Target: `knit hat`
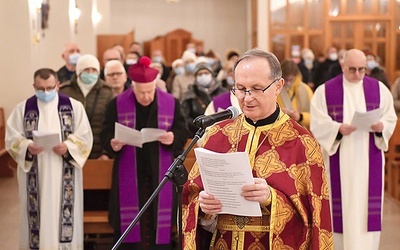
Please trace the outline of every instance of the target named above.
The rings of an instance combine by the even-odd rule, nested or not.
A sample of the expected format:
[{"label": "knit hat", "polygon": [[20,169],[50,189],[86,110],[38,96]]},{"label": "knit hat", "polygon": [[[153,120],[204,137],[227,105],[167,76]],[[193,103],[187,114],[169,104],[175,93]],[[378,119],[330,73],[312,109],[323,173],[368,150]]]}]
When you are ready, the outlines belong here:
[{"label": "knit hat", "polygon": [[76,74],[79,75],[86,69],[89,68],[93,68],[97,70],[98,74],[100,73],[100,64],[98,59],[94,56],[90,54],[84,54],[86,55],[82,55],[78,60],[76,67]]},{"label": "knit hat", "polygon": [[181,59],[177,59],[173,61],[172,64],[172,68],[176,68],[178,64],[184,65],[183,64],[183,60]]},{"label": "knit hat", "polygon": [[215,74],[214,73],[212,69],[209,65],[210,64],[202,62],[198,64],[197,63],[195,70],[195,75],[197,75],[197,74],[200,70],[204,69],[208,70],[211,74]]},{"label": "knit hat", "polygon": [[151,62],[150,58],[146,56],[142,56],[139,60],[139,62],[130,66],[128,72],[129,78],[136,83],[149,83],[155,80],[159,71],[153,68],[149,67],[151,63]]},{"label": "knit hat", "polygon": [[193,52],[187,50],[185,51],[184,52],[181,59],[185,62],[191,60],[195,61],[197,57],[196,56]]}]

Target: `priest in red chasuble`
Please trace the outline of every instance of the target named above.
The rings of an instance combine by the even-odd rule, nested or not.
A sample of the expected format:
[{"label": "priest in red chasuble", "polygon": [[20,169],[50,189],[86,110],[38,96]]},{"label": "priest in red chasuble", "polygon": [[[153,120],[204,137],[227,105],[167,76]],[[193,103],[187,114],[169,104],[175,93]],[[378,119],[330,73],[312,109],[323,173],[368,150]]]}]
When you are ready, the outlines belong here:
[{"label": "priest in red chasuble", "polygon": [[248,152],[255,184],[243,185],[241,195],[247,200],[259,203],[262,213],[261,217],[242,216],[221,213],[223,204],[210,193],[204,190],[197,162],[189,172],[189,178],[183,189],[183,249],[333,249],[332,229],[331,225],[328,188],[325,168],[319,145],[309,131],[281,111],[276,102],[284,84],[279,61],[272,53],[257,49],[252,49],[243,54],[234,67],[235,82],[232,91],[238,99],[242,113],[238,118],[217,123],[210,128],[204,138],[203,147],[218,153]]}]

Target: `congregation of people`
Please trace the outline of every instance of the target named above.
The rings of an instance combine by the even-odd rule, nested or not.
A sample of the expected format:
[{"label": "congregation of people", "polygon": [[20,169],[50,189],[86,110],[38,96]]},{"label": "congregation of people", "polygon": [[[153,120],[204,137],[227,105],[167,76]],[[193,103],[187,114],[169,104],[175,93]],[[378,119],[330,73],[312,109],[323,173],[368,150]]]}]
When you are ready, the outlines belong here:
[{"label": "congregation of people", "polygon": [[[21,210],[20,249],[84,249],[83,211],[109,210],[109,223],[114,230],[113,238],[116,242],[152,194],[175,158],[183,152],[186,143],[194,137],[199,128],[192,122],[196,117],[220,112],[232,106],[239,110],[239,117],[212,125],[198,142],[198,146],[220,153],[248,152],[255,184],[243,186],[241,195],[247,200],[260,203],[262,213],[260,217],[220,214],[222,204],[214,195],[205,191],[197,162],[191,169],[182,194],[182,210],[177,208],[177,193],[172,183],[168,183],[118,249],[177,249],[178,242],[175,237],[178,231],[174,225],[179,212],[183,212],[182,231],[182,249],[288,249],[378,249],[381,231],[385,160],[384,155],[400,114],[400,77],[391,84],[378,56],[370,52],[356,49],[343,50],[330,45],[322,57],[310,49],[293,50],[289,58],[278,58],[272,53],[259,49],[251,49],[245,52],[227,48],[225,56],[220,56],[211,49],[205,53],[203,45],[188,43],[181,56],[168,65],[163,55],[167,51],[155,50],[149,55],[144,55],[140,42],[132,43],[127,52],[122,45],[116,44],[106,50],[101,58],[82,52],[76,42],[65,44],[61,57],[66,63],[56,71],[50,68],[37,69],[33,77],[34,95],[16,106],[7,121],[6,147],[18,165]],[[111,191],[82,191],[82,168],[87,159],[113,160],[112,180]],[[164,131],[156,140],[139,146],[130,145],[115,136],[117,123],[132,129],[154,128]],[[371,111],[379,108],[379,119],[367,130],[358,129],[351,123],[354,113]],[[59,134],[60,143],[49,150],[35,144],[32,136],[35,130]]]}]

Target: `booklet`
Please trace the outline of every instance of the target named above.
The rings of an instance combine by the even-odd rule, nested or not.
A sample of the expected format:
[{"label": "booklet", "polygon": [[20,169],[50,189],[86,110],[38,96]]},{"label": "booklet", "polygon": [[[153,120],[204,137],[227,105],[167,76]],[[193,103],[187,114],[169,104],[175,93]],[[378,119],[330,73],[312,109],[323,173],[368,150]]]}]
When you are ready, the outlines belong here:
[{"label": "booklet", "polygon": [[135,129],[125,126],[119,123],[115,123],[115,133],[114,137],[120,141],[129,145],[141,148],[143,144],[148,142],[157,141],[159,136],[163,135],[166,131],[164,130],[159,129],[155,128],[144,128],[139,131]]},{"label": "booklet", "polygon": [[381,114],[381,110],[382,109],[378,108],[373,110],[365,112],[360,112],[356,111],[352,119],[351,125],[355,127],[359,130],[365,131],[372,132],[371,125],[375,123],[379,120]]},{"label": "booklet", "polygon": [[254,184],[254,180],[247,152],[222,153],[218,153],[202,148],[195,148],[194,150],[198,164],[204,188],[206,192],[211,194],[221,201],[222,205],[222,209],[221,214],[231,214],[245,216],[262,216],[260,205],[258,202],[244,200],[246,199],[240,195],[242,186],[249,184]]},{"label": "booklet", "polygon": [[58,133],[53,133],[45,132],[34,130],[33,132],[32,130],[33,139],[34,143],[38,146],[40,146],[44,148],[44,150],[49,151],[51,151],[53,147],[59,144],[60,142],[60,138]]}]

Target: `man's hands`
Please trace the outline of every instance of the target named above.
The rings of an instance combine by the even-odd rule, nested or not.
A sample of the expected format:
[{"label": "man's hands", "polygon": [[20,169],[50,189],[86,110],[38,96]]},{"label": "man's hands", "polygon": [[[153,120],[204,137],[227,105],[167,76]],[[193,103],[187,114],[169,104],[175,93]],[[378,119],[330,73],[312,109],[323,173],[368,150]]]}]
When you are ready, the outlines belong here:
[{"label": "man's hands", "polygon": [[158,137],[158,141],[165,145],[170,145],[172,144],[174,140],[174,136],[173,132],[169,131],[167,132],[162,135]]},{"label": "man's hands", "polygon": [[111,138],[110,144],[113,150],[116,152],[120,151],[125,144],[125,143],[120,142],[118,139],[113,138],[112,140]]},{"label": "man's hands", "polygon": [[[242,191],[241,195],[248,201],[256,201],[261,204],[265,204],[269,200],[271,193],[270,188],[265,179],[259,178],[254,178],[255,184],[246,185],[242,187]],[[212,195],[203,190],[199,193],[199,197],[198,199],[200,207],[204,213],[212,215],[216,214],[222,211],[222,206],[221,202]]]},{"label": "man's hands", "polygon": [[32,144],[31,142],[28,146],[28,150],[31,155],[37,155],[42,152],[44,148],[36,145],[36,144],[32,142]]}]

